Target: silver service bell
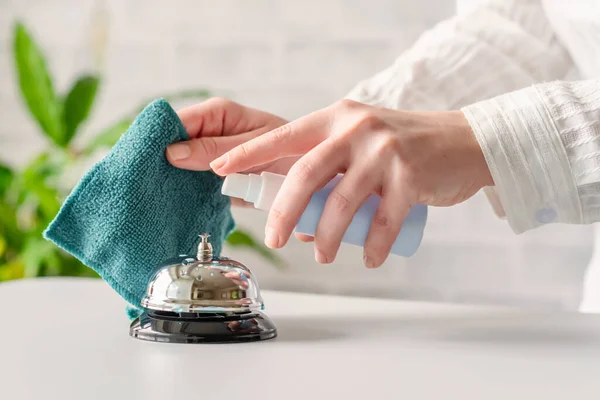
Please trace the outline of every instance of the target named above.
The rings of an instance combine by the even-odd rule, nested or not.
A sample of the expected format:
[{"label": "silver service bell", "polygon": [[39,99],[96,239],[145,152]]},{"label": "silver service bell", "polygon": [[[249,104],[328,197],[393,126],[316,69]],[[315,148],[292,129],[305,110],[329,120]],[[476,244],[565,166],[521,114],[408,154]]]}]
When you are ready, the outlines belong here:
[{"label": "silver service bell", "polygon": [[249,269],[241,263],[225,257],[214,258],[208,234],[201,234],[196,257],[184,255],[166,261],[157,267],[157,271],[148,284],[146,295],[141,301],[142,313],[130,326],[130,335],[141,340],[177,343],[211,343],[244,342],[271,339],[277,336],[276,327],[262,311],[264,306],[256,280]]}]

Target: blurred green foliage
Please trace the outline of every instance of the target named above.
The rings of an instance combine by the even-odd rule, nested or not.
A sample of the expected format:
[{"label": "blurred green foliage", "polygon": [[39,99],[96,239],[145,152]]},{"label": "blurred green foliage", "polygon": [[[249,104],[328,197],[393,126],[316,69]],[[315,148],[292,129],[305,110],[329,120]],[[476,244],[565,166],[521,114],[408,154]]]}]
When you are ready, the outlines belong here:
[{"label": "blurred green foliage", "polygon": [[[0,162],[0,281],[29,277],[52,276],[72,276],[97,277],[96,273],[42,237],[42,233],[57,213],[62,203],[72,188],[64,186],[65,176],[99,149],[111,147],[127,129],[139,112],[152,98],[141,102],[140,106],[100,132],[85,145],[77,147],[72,143],[91,114],[102,82],[101,76],[91,74],[77,77],[66,94],[57,94],[44,54],[24,25],[18,21],[13,28],[13,51],[15,68],[21,95],[30,114],[48,140],[47,148],[24,167],[16,170]],[[238,230],[229,237],[228,242],[231,246],[248,248],[258,253],[277,266],[282,266],[282,260],[242,230]],[[212,96],[208,90],[200,89],[157,96],[172,102],[189,99],[202,100]]]}]

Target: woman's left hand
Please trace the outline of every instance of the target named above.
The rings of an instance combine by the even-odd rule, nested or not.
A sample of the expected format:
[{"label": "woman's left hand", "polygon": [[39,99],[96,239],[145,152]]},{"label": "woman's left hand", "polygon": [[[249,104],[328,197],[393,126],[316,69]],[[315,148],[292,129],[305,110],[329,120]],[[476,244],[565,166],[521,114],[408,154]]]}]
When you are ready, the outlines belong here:
[{"label": "woman's left hand", "polygon": [[381,195],[381,202],[372,222],[364,248],[364,263],[369,268],[378,267],[385,261],[411,207],[418,203],[437,206],[450,206],[468,199],[484,186],[494,185],[480,147],[465,117],[460,111],[440,112],[406,112],[375,107],[347,100],[342,101],[289,123],[239,145],[215,160],[210,165],[217,174],[224,175],[242,171],[283,158],[301,156],[290,170],[270,210],[265,232],[265,244],[272,248],[280,248],[287,242],[312,195],[339,173],[345,174],[329,196],[315,234],[315,257],[318,263],[330,263],[335,259],[343,236],[356,212],[367,198],[374,193]]}]

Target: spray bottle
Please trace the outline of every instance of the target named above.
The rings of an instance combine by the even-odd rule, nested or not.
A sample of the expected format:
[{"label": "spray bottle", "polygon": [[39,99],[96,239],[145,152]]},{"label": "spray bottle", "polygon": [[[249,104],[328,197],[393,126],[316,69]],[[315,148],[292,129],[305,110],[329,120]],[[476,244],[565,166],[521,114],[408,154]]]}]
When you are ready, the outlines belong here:
[{"label": "spray bottle", "polygon": [[[272,204],[286,176],[267,172],[263,172],[259,175],[255,174],[233,174],[226,176],[222,189],[222,194],[242,199],[253,204],[255,208],[268,211]],[[391,249],[391,253],[399,256],[410,257],[416,252],[421,243],[427,219],[427,205],[416,204],[411,208]],[[341,242],[363,247],[369,231],[371,223],[381,200],[378,195],[372,194],[363,204],[356,213],[344,235]],[[322,189],[314,193],[309,203],[297,224],[295,231],[310,236],[314,236],[327,199],[329,195],[343,175],[338,175],[333,179]]]}]

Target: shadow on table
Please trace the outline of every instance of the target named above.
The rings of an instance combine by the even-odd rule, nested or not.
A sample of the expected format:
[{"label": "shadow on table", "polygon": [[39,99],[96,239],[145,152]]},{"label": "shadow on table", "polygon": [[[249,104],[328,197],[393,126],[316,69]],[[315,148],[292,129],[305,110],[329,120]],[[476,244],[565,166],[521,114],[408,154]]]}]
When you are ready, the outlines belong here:
[{"label": "shadow on table", "polygon": [[588,349],[595,346],[600,352],[600,316],[563,313],[517,313],[504,315],[451,316],[440,314],[420,317],[408,316],[363,315],[332,317],[278,317],[275,321],[279,331],[278,340],[291,342],[335,340],[347,336],[362,338],[394,337],[398,339],[428,342],[475,344],[490,344],[511,346],[542,347],[584,347]]}]

